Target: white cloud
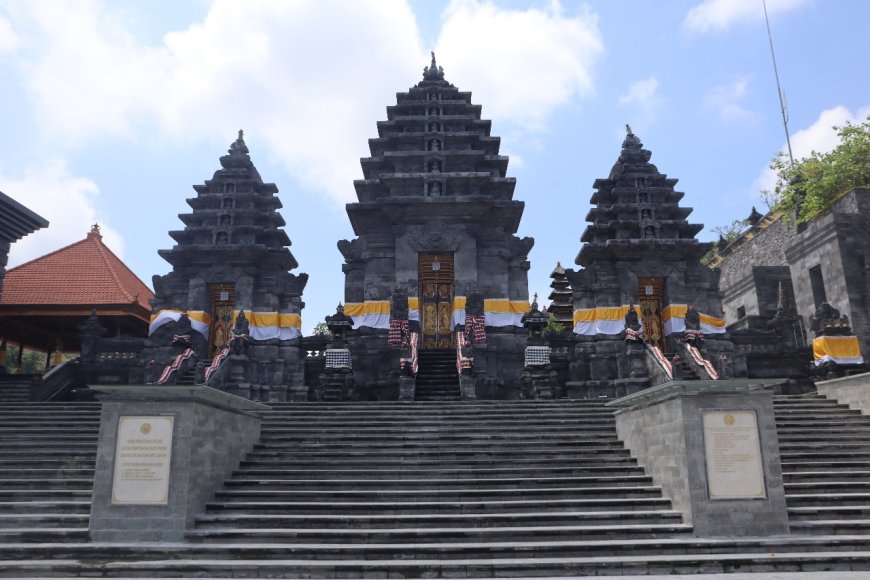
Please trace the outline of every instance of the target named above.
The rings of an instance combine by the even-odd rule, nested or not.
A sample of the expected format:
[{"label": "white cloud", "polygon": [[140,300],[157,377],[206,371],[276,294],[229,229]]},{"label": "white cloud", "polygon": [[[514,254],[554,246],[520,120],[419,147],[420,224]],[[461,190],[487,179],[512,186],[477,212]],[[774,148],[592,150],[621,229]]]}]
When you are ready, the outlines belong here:
[{"label": "white cloud", "polygon": [[[762,20],[764,16],[764,9],[760,0],[705,0],[690,9],[683,23],[685,29],[691,32],[703,34],[712,30],[723,30],[735,23],[750,20]],[[809,0],[767,0],[768,15],[785,12],[799,7],[806,4]]]},{"label": "white cloud", "polygon": [[474,92],[474,102],[484,104],[483,117],[513,124],[526,131],[540,130],[553,109],[576,97],[589,95],[594,89],[593,74],[594,66],[604,50],[595,15],[584,8],[568,17],[559,2],[554,0],[546,9],[504,10],[488,0],[452,0],[444,12],[442,29],[436,45],[436,55],[445,68],[445,76],[460,88]]},{"label": "white cloud", "polygon": [[[367,139],[377,135],[376,122],[385,118],[384,107],[394,103],[394,93],[417,82],[429,57],[421,45],[415,16],[405,0],[262,0],[252,4],[229,0],[214,0],[203,19],[183,29],[167,33],[160,42],[149,44],[136,37],[135,19],[104,0],[10,3],[7,12],[21,39],[19,70],[34,103],[42,133],[61,151],[104,138],[138,139],[145,135],[211,143],[217,156],[243,127],[255,162],[267,155],[304,183],[342,203],[355,199],[352,181],[361,176],[358,158],[368,155]],[[438,63],[445,66],[447,78],[462,89],[475,91],[475,103],[485,103],[485,117],[497,119],[508,129],[539,130],[552,109],[593,89],[592,68],[603,50],[594,15],[586,9],[567,17],[556,0],[546,10],[506,11],[487,1],[454,0],[446,9],[437,46]]]},{"label": "white cloud", "polygon": [[[846,107],[841,105],[822,111],[817,120],[807,127],[796,132],[791,135],[792,152],[796,160],[809,156],[814,151],[821,153],[827,153],[836,147],[840,141],[833,126],[841,127],[847,123],[862,123],[870,113],[870,105],[860,108],[854,113]],[[752,184],[752,191],[756,195],[763,190],[773,190],[776,183],[776,175],[769,167],[765,167]],[[780,151],[787,152],[786,144],[784,143]]]},{"label": "white cloud", "polygon": [[644,131],[654,122],[655,113],[661,101],[658,94],[659,82],[653,74],[647,78],[633,82],[625,93],[617,99],[620,106],[632,108],[631,123],[635,130]]},{"label": "white cloud", "polygon": [[722,120],[728,122],[755,122],[760,117],[757,113],[744,107],[743,103],[749,94],[749,77],[742,77],[729,84],[714,86],[705,97],[705,106],[715,110]]},{"label": "white cloud", "polygon": [[13,29],[11,23],[0,15],[0,55],[9,52],[13,52],[18,47],[20,40],[19,38]]},{"label": "white cloud", "polygon": [[24,175],[16,178],[11,177],[0,169],[0,190],[49,221],[49,227],[37,231],[12,244],[9,259],[10,268],[85,238],[93,224],[100,224],[105,244],[119,256],[123,256],[124,244],[121,235],[102,219],[96,208],[96,199],[99,193],[97,185],[89,179],[70,174],[63,160],[56,159],[46,162],[43,166],[27,170]]}]

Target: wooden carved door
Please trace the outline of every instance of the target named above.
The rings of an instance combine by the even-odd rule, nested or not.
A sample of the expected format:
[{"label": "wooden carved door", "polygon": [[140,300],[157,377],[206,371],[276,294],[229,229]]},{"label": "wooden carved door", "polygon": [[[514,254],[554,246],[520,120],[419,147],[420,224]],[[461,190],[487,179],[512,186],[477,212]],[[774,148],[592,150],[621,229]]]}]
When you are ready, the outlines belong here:
[{"label": "wooden carved door", "polygon": [[454,346],[451,329],[452,309],[454,286],[453,254],[420,254],[419,259],[420,307],[422,338],[420,345],[422,349],[448,349]]},{"label": "wooden carved door", "polygon": [[664,350],[665,345],[662,315],[662,307],[664,283],[664,278],[638,278],[639,309],[644,328],[645,341],[649,344]]},{"label": "wooden carved door", "polygon": [[233,284],[211,284],[209,288],[212,308],[211,313],[211,324],[209,334],[209,340],[208,357],[213,358],[231,341],[231,333],[233,325],[235,296]]}]

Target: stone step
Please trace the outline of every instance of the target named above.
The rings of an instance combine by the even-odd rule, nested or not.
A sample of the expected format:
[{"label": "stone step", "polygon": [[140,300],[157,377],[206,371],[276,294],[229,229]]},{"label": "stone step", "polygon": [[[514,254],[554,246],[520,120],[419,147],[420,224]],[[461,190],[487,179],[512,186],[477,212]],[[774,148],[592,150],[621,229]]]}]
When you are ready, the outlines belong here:
[{"label": "stone step", "polygon": [[529,487],[548,488],[556,488],[576,486],[593,487],[621,487],[639,485],[652,485],[652,477],[643,474],[633,475],[587,477],[525,477],[483,478],[459,480],[455,479],[357,479],[350,478],[332,479],[298,479],[294,478],[270,479],[255,477],[235,477],[226,481],[225,485],[229,488],[247,487],[259,489],[316,489],[320,490],[343,489],[351,489],[358,490],[372,488],[381,490],[416,489],[465,489],[470,486],[479,487],[517,489]]},{"label": "stone step", "polygon": [[227,559],[226,555],[217,554],[207,559],[177,557],[166,559],[167,547],[152,560],[129,559],[125,561],[102,558],[87,560],[79,558],[56,559],[49,557],[39,559],[5,560],[1,576],[18,578],[55,576],[150,577],[186,577],[197,576],[295,578],[395,577],[400,578],[443,577],[546,576],[550,577],[649,574],[651,570],[669,574],[693,574],[745,570],[761,573],[831,570],[870,570],[870,551],[831,552],[822,547],[818,552],[806,550],[784,553],[769,549],[764,552],[746,552],[682,554],[619,555],[549,557],[528,557],[537,547],[532,545],[514,557],[498,558],[489,557],[448,559],[438,558],[375,559],[367,558],[342,560],[320,559],[264,559],[260,557]]},{"label": "stone step", "polygon": [[503,438],[470,438],[462,440],[444,439],[437,437],[405,440],[401,439],[326,439],[328,440],[266,438],[254,445],[254,452],[267,451],[279,451],[305,453],[313,451],[324,452],[345,452],[352,453],[361,451],[373,457],[386,452],[403,454],[430,453],[490,453],[510,451],[535,453],[547,450],[551,452],[615,449],[621,449],[622,445],[613,433],[604,435],[578,437],[568,439],[548,440],[542,437],[525,438],[512,440]]},{"label": "stone step", "polygon": [[80,528],[88,526],[89,517],[89,513],[40,513],[36,514],[30,513],[25,514],[19,513],[2,513],[0,516],[0,529],[9,529],[14,527],[31,528],[58,528],[67,527]]},{"label": "stone step", "polygon": [[840,481],[853,483],[860,482],[870,486],[870,470],[859,470],[855,471],[801,471],[783,472],[784,481],[788,484],[801,483],[824,483],[830,481],[833,477]]},{"label": "stone step", "polygon": [[[299,501],[309,500],[313,502],[332,501],[336,503],[351,501],[403,501],[408,502],[493,500],[502,498],[521,499],[574,499],[590,497],[627,498],[650,498],[659,496],[662,492],[658,486],[637,486],[612,487],[596,486],[592,487],[536,488],[501,488],[497,487],[477,488],[472,487],[444,489],[340,489],[332,490],[262,489],[252,486],[243,489],[225,488],[215,493],[216,499],[227,501],[280,501],[284,499]],[[11,494],[15,494],[18,490],[0,490],[0,499]],[[31,491],[31,493],[49,494],[50,490]],[[71,490],[64,493],[76,493]]]},{"label": "stone step", "polygon": [[4,477],[0,482],[0,496],[6,490],[14,491],[23,489],[30,490],[52,490],[86,488],[92,489],[93,485],[93,478],[33,478],[29,479],[19,478],[10,478]]},{"label": "stone step", "polygon": [[[423,550],[440,549],[448,559],[451,552],[462,552],[466,545],[470,551],[488,550],[492,553],[511,550],[518,550],[536,554],[561,548],[571,551],[574,555],[641,554],[651,555],[674,554],[692,554],[751,553],[784,554],[817,551],[824,548],[832,552],[859,551],[867,548],[867,537],[860,535],[734,539],[701,539],[682,534],[674,538],[633,538],[631,543],[611,539],[562,542],[538,541],[519,544],[511,542],[433,543],[349,545],[346,549],[367,555],[382,551],[398,552],[414,559]],[[156,543],[110,544],[69,543],[59,546],[48,544],[34,544],[24,545],[0,544],[0,557],[4,560],[30,559],[39,560],[49,557],[103,562],[126,558],[141,560],[183,559],[187,557],[207,561],[217,556],[229,559],[251,557],[267,560],[287,558],[287,551],[299,547],[306,550],[336,550],[335,544],[303,544],[289,543],[262,545],[221,543],[175,544]]]},{"label": "stone step", "polygon": [[62,468],[58,469],[40,468],[17,468],[6,470],[2,476],[8,479],[50,479],[62,477],[79,478],[93,480],[93,476],[95,471],[93,467],[89,468]]},{"label": "stone step", "polygon": [[212,527],[227,528],[355,528],[360,529],[446,527],[463,526],[467,528],[556,525],[604,525],[654,523],[682,523],[682,513],[673,510],[587,511],[568,511],[550,512],[474,513],[452,514],[299,514],[243,514],[207,513],[196,518],[198,530]]},{"label": "stone step", "polygon": [[541,526],[477,527],[460,526],[456,527],[384,528],[351,529],[343,528],[219,528],[197,529],[187,533],[186,538],[190,541],[249,543],[287,543],[291,541],[306,543],[340,544],[344,547],[356,544],[391,543],[409,544],[419,542],[527,542],[557,538],[563,541],[612,538],[629,540],[634,537],[656,537],[691,532],[691,527],[680,523],[636,524]]},{"label": "stone step", "polygon": [[580,511],[614,511],[671,509],[671,501],[660,496],[628,498],[605,498],[601,497],[560,499],[549,498],[537,499],[464,500],[460,501],[351,501],[347,502],[323,501],[294,501],[290,499],[279,501],[265,499],[242,501],[237,498],[230,500],[208,502],[207,509],[225,512],[256,514],[264,513],[297,515],[302,514],[447,514],[525,512],[531,511],[546,512],[571,510]]},{"label": "stone step", "polygon": [[330,478],[369,479],[409,479],[428,478],[458,480],[485,478],[505,478],[534,475],[545,477],[580,477],[625,475],[636,476],[643,476],[645,471],[630,458],[623,462],[610,465],[591,464],[584,466],[571,465],[567,466],[529,467],[503,467],[457,468],[445,467],[413,469],[406,467],[373,470],[345,468],[337,469],[287,469],[248,467],[233,471],[233,478],[284,478],[297,480]]},{"label": "stone step", "polygon": [[786,493],[786,502],[789,508],[794,507],[829,506],[861,506],[870,504],[870,493],[848,492],[850,493],[839,493],[832,495],[825,493],[803,493]]},{"label": "stone step", "polygon": [[457,467],[494,465],[509,462],[546,464],[551,461],[565,463],[596,461],[606,458],[618,459],[628,457],[629,451],[617,448],[591,446],[583,449],[556,451],[540,449],[536,454],[529,450],[459,450],[455,451],[432,449],[408,450],[400,454],[386,450],[377,454],[353,450],[334,451],[330,450],[291,451],[256,449],[247,456],[247,462],[282,462],[295,465],[323,465],[339,463],[347,465],[365,465],[373,468],[377,466],[414,465],[435,465],[449,462]]},{"label": "stone step", "polygon": [[[339,457],[333,458],[324,458],[314,454],[302,458],[291,455],[272,454],[268,456],[255,458],[250,457],[240,462],[240,469],[255,468],[261,469],[281,467],[287,469],[291,468],[300,470],[345,468],[385,469],[396,469],[401,468],[412,471],[423,469],[439,469],[446,463],[437,457],[423,459],[394,457],[376,460],[364,457],[343,459]],[[511,460],[510,465],[526,468],[548,469],[554,467],[591,467],[604,465],[635,466],[637,461],[625,451],[618,454],[611,452],[607,454],[570,457],[521,457]],[[459,461],[455,459],[446,464],[451,468],[462,469],[474,469],[497,468],[503,464],[490,457],[478,457]]]},{"label": "stone step", "polygon": [[829,471],[838,473],[856,470],[870,470],[870,458],[858,458],[854,459],[844,458],[832,458],[828,455],[823,455],[809,460],[798,458],[780,462],[784,473],[788,473],[796,471],[819,470],[823,468]]},{"label": "stone step", "polygon": [[789,506],[788,511],[790,518],[790,526],[792,521],[814,521],[818,520],[837,521],[870,520],[870,504],[859,504],[854,505],[808,506]]},{"label": "stone step", "polygon": [[27,543],[66,542],[83,542],[89,540],[88,526],[80,527],[58,527],[54,528],[46,527],[16,527],[10,528],[0,528],[0,543]]},{"label": "stone step", "polygon": [[35,514],[60,513],[90,514],[90,498],[85,499],[75,499],[16,501],[0,501],[0,514],[14,514],[31,513]]}]

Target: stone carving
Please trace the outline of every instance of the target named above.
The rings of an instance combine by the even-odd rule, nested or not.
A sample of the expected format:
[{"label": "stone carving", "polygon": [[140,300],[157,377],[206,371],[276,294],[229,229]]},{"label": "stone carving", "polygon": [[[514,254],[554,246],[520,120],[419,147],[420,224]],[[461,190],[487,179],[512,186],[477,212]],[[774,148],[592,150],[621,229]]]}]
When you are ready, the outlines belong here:
[{"label": "stone carving", "polygon": [[811,330],[819,336],[836,336],[851,335],[852,331],[850,326],[848,317],[832,306],[828,302],[823,302],[817,309],[815,313],[810,318],[810,322]]},{"label": "stone carving", "polygon": [[395,288],[391,297],[390,318],[396,320],[407,320],[409,316],[408,299],[407,291],[401,288]]},{"label": "stone carving", "polygon": [[520,238],[516,236],[512,236],[509,240],[509,245],[510,255],[513,257],[517,257],[526,258],[533,247],[535,242],[534,238],[530,237],[526,237]]},{"label": "stone carving", "polygon": [[241,310],[232,329],[232,337],[231,341],[234,354],[239,355],[247,354],[247,350],[251,340],[248,320],[243,310]]},{"label": "stone carving", "polygon": [[337,245],[338,249],[347,262],[358,260],[361,258],[362,247],[358,240],[338,240]]},{"label": "stone carving", "polygon": [[423,76],[425,80],[444,80],[444,74],[443,67],[437,66],[435,55],[433,50],[431,53],[431,63],[429,67],[424,67],[423,72]]},{"label": "stone carving", "polygon": [[685,324],[686,330],[691,330],[695,331],[700,330],[700,315],[695,305],[689,305],[685,317]]},{"label": "stone carving", "polygon": [[640,326],[639,317],[635,307],[633,304],[629,306],[629,309],[625,317],[626,328],[635,331],[640,331]]},{"label": "stone carving", "polygon": [[107,330],[99,322],[95,307],[89,316],[80,328],[81,346],[81,361],[91,361],[96,360],[97,356],[96,348],[99,341],[106,334]]}]

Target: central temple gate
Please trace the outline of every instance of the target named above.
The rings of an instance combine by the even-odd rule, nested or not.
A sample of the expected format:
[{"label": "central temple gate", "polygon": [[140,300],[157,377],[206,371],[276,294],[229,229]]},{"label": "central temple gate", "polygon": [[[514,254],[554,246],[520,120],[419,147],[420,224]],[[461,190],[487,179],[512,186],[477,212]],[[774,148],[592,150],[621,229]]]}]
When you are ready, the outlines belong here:
[{"label": "central temple gate", "polygon": [[234,321],[235,284],[209,284],[209,291],[211,302],[211,323],[209,333],[209,344],[208,351],[210,359],[216,356],[223,348],[229,344],[232,338],[231,334]]},{"label": "central temple gate", "polygon": [[453,305],[454,283],[454,260],[452,254],[419,254],[420,309],[422,342],[421,349],[447,349],[454,347],[451,325]]},{"label": "central temple gate", "polygon": [[664,349],[663,314],[662,301],[663,303],[664,278],[638,278],[638,289],[641,317],[644,329],[645,339],[648,344]]}]

